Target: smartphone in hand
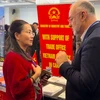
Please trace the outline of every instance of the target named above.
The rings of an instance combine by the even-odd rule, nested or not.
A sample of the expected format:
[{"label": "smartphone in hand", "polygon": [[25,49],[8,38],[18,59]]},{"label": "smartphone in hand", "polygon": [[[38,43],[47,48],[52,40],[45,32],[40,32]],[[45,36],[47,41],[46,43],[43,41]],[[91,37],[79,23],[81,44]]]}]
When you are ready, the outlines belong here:
[{"label": "smartphone in hand", "polygon": [[52,74],[49,72],[45,70],[42,70],[41,77],[39,78],[44,79],[42,78],[49,79],[50,78]]}]

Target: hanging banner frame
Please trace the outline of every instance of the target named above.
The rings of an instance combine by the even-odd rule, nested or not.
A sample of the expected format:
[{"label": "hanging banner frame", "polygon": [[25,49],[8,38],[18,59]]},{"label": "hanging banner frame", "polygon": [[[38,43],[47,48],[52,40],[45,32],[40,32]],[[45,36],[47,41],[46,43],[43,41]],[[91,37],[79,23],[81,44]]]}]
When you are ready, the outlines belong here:
[{"label": "hanging banner frame", "polygon": [[72,31],[70,27],[69,26],[68,19],[68,15],[70,7],[71,4],[56,4],[52,5],[37,5],[38,16],[40,39],[41,59],[42,57],[42,68],[45,69],[51,68],[52,72],[53,75],[58,76],[59,76],[59,65],[58,67],[55,61],[56,54],[61,50],[61,51],[65,51],[67,54],[70,60],[71,59],[72,61],[73,57],[73,46]]}]

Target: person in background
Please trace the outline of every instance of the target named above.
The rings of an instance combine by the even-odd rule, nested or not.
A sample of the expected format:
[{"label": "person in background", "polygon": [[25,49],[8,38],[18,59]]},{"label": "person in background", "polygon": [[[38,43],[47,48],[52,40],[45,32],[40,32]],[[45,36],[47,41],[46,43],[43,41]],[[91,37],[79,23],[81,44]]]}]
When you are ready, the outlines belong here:
[{"label": "person in background", "polygon": [[60,67],[59,72],[63,77],[67,79],[66,94],[66,100],[100,100],[100,21],[97,20],[95,14],[95,9],[93,5],[88,1],[84,0],[80,0],[72,4],[72,5],[69,12],[69,24],[71,28],[72,26],[73,31],[76,34],[80,35],[82,43],[81,43],[80,47],[77,52],[71,64],[70,60],[68,58],[67,54],[63,51],[59,51],[56,56],[56,62]]},{"label": "person in background", "polygon": [[[35,34],[33,42],[33,43],[32,47],[33,45],[32,49],[35,45],[35,49],[37,56],[38,64],[41,65],[41,61],[40,50],[40,39],[39,34],[38,23],[36,22],[35,21],[32,25],[32,29],[34,30],[35,28]],[[33,53],[32,56],[34,54],[34,50],[32,51]]]},{"label": "person in background", "polygon": [[37,22],[35,22],[32,24],[36,32],[36,36],[39,32],[38,26],[39,28],[39,26]]},{"label": "person in background", "polygon": [[30,25],[31,24],[29,24],[23,20],[17,20],[13,21],[11,25],[10,24],[9,33],[11,41],[11,46],[6,55],[3,65],[3,72],[6,85],[6,100],[41,100],[42,94],[42,89],[39,77],[40,77],[41,71],[41,70],[40,66],[35,64],[34,62],[31,58],[28,51],[28,47],[31,46],[33,42],[34,34]]},{"label": "person in background", "polygon": [[32,24],[31,26],[32,30],[34,33],[35,34],[34,37],[32,46],[30,46],[30,52],[31,58],[33,56],[36,51],[37,45],[37,39],[36,32]]},{"label": "person in background", "polygon": [[9,28],[10,26],[6,24],[4,26],[5,31],[3,32],[5,33],[4,40],[4,57],[6,55],[7,51],[5,50],[8,50],[11,44],[9,33]]},{"label": "person in background", "polygon": [[5,41],[7,39],[9,35],[8,31],[9,27],[10,26],[6,24],[4,25],[5,33]]}]

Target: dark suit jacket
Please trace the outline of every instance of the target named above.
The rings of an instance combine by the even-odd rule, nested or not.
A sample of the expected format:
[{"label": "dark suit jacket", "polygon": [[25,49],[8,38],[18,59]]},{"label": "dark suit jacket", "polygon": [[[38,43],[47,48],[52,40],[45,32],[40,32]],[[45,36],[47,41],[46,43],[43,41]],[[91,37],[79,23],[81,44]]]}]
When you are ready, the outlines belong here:
[{"label": "dark suit jacket", "polygon": [[88,30],[84,38],[84,40],[81,45],[71,65],[67,62],[63,63],[61,66],[59,71],[61,75],[65,77],[67,79],[66,94],[66,100],[100,100],[100,22],[97,22],[97,23],[91,26]]}]

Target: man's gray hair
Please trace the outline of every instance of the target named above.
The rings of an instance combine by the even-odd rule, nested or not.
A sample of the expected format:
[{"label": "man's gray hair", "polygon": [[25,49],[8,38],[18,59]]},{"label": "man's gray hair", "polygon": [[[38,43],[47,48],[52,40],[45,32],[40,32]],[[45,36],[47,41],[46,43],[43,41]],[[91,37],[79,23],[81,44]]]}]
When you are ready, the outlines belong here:
[{"label": "man's gray hair", "polygon": [[79,3],[78,8],[82,8],[87,10],[89,12],[87,13],[95,14],[95,9],[93,5],[89,2],[85,1],[83,1]]}]

